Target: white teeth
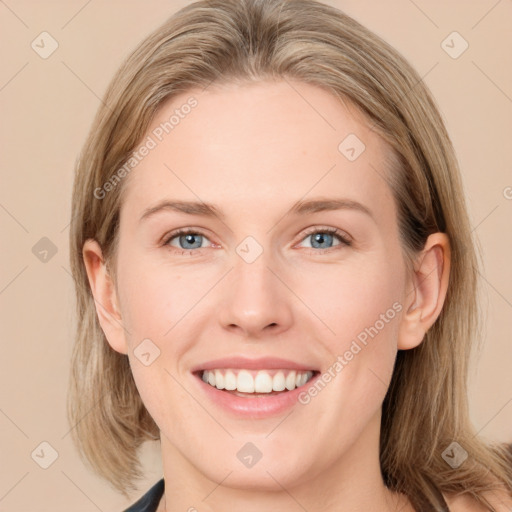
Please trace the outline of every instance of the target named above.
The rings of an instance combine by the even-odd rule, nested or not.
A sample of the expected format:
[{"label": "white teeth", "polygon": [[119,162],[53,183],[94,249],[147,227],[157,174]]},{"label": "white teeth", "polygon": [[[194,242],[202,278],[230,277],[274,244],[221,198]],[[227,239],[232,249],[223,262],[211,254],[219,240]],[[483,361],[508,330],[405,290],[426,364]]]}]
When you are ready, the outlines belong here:
[{"label": "white teeth", "polygon": [[254,380],[252,376],[248,371],[244,370],[240,370],[237,377],[237,390],[241,392],[252,393],[255,391]]},{"label": "white teeth", "polygon": [[276,391],[292,390],[305,384],[313,377],[313,371],[278,370],[272,377],[268,371],[264,370],[257,371],[255,375],[251,371],[243,369],[239,370],[219,370],[204,370],[201,377],[203,381],[220,390],[225,389],[229,391],[235,390],[245,393],[269,393]]},{"label": "white teeth", "polygon": [[255,392],[262,393],[267,393],[272,392],[273,388],[273,380],[268,373],[264,372],[259,372],[254,380],[254,388]]},{"label": "white teeth", "polygon": [[296,385],[296,373],[294,370],[287,375],[286,380],[285,386],[288,390],[292,390],[295,389]]},{"label": "white teeth", "polygon": [[[233,372],[229,371],[227,371],[224,377],[224,385],[226,390],[235,390],[237,387],[237,378]],[[207,371],[205,371],[205,373],[210,373]]]},{"label": "white teeth", "polygon": [[220,371],[216,370],[215,373],[215,386],[219,389],[224,389],[225,386],[224,381],[224,377],[222,373]]},{"label": "white teeth", "polygon": [[285,381],[284,372],[280,371],[274,375],[272,387],[274,391],[283,391],[285,388]]}]

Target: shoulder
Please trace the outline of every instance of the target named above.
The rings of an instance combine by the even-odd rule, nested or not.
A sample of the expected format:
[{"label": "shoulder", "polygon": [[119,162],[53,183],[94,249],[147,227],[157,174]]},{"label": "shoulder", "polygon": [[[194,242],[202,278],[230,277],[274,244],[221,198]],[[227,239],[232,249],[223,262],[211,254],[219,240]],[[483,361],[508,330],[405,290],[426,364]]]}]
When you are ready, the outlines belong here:
[{"label": "shoulder", "polygon": [[[450,512],[489,512],[488,508],[476,502],[476,500],[467,494],[453,495],[455,494],[443,494]],[[496,493],[484,493],[485,497],[492,506],[495,512],[510,512],[512,509],[512,498],[509,493],[504,492]]]}]

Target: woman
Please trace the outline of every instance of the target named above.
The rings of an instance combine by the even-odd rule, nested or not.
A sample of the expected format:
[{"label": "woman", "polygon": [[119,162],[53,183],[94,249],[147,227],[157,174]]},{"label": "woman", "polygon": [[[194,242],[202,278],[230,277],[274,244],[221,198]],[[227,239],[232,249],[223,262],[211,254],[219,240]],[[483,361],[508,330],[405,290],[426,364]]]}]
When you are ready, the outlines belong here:
[{"label": "woman", "polygon": [[227,510],[422,511],[439,510],[509,510],[512,503],[512,455],[506,446],[489,446],[476,436],[469,420],[465,385],[470,348],[477,328],[477,261],[458,168],[451,143],[430,93],[410,65],[386,43],[341,11],[310,0],[211,0],[187,5],[147,38],[124,63],[110,85],[77,166],[73,195],[71,261],[77,289],[78,325],[68,410],[77,444],[95,469],[124,493],[140,475],[136,450],[146,440],[161,440],[164,476],[130,511]]}]

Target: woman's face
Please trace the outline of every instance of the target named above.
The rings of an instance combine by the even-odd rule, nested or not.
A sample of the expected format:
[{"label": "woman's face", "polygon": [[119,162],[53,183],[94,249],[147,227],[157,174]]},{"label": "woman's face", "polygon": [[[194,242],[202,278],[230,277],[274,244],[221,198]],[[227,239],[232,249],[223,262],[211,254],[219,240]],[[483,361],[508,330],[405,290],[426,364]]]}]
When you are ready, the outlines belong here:
[{"label": "woman's face", "polygon": [[[389,384],[399,342],[399,328],[404,314],[413,301],[400,244],[394,200],[384,177],[387,173],[385,145],[353,107],[348,107],[320,88],[303,83],[284,81],[210,87],[185,93],[161,107],[143,142],[148,149],[127,179],[120,220],[120,238],[117,262],[117,299],[124,329],[109,340],[114,349],[128,354],[137,387],[148,410],[161,431],[163,449],[176,467],[187,468],[218,483],[229,475],[225,486],[276,489],[289,488],[343,464],[355,471],[377,458],[381,405]],[[214,383],[246,391],[222,390],[202,380],[200,370],[219,370]],[[161,205],[181,201],[181,208]],[[191,230],[188,235],[174,234],[179,229]],[[255,384],[262,394],[249,393]]]}]

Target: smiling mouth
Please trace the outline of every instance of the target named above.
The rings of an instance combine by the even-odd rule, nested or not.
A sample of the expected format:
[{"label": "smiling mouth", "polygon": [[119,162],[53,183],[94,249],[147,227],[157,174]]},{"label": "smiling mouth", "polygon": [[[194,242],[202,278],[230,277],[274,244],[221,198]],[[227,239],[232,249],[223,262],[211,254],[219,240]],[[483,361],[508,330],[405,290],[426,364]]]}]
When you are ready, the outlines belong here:
[{"label": "smiling mouth", "polygon": [[316,370],[303,371],[288,369],[256,370],[240,369],[226,369],[200,370],[193,373],[204,382],[220,391],[222,391],[242,397],[261,396],[271,396],[288,392],[305,385],[320,372]]}]

